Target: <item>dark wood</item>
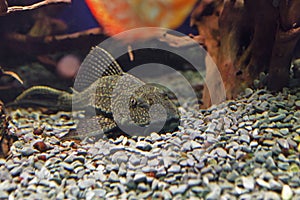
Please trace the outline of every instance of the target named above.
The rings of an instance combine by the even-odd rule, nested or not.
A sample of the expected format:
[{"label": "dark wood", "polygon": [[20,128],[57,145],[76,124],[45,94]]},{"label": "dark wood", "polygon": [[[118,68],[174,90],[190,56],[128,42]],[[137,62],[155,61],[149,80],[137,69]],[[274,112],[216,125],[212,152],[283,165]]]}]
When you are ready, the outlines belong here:
[{"label": "dark wood", "polygon": [[[296,0],[285,0],[281,1],[275,0],[246,0],[242,1],[232,0],[202,0],[192,15],[192,22],[198,27],[202,42],[217,65],[222,77],[226,92],[227,99],[235,98],[239,94],[247,87],[252,86],[254,80],[258,78],[261,72],[269,72],[268,88],[274,90],[279,90],[288,85],[290,64],[292,60],[295,47],[299,39],[300,9],[300,2]],[[210,96],[220,94],[220,83],[216,82],[211,94],[205,88],[203,96],[204,107],[211,106]],[[208,82],[213,80],[216,72],[211,72],[208,66],[206,78]]]}]

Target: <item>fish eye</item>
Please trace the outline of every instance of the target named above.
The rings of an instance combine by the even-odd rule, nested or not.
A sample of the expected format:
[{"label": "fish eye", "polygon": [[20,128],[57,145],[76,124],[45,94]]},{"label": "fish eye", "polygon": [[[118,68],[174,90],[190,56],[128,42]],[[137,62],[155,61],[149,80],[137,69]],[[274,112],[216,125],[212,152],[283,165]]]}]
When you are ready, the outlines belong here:
[{"label": "fish eye", "polygon": [[130,102],[131,106],[135,107],[137,104],[137,103],[136,99],[132,98],[131,100],[130,98]]}]

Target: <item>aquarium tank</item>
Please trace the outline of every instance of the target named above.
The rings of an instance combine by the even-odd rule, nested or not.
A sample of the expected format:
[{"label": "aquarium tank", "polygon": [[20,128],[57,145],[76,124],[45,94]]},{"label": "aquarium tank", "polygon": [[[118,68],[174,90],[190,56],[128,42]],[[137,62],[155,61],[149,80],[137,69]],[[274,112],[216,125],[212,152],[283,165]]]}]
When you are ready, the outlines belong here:
[{"label": "aquarium tank", "polygon": [[148,199],[253,200],[300,200],[300,27],[299,0],[245,1],[203,0],[42,0],[0,0],[0,199],[75,199]]}]

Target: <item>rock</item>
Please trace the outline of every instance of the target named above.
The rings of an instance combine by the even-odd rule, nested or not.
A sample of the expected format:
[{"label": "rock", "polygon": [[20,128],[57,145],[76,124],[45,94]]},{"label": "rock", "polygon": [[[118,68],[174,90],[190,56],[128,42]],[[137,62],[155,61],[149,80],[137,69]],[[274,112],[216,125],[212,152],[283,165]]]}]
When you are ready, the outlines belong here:
[{"label": "rock", "polygon": [[272,178],[269,182],[270,186],[271,189],[277,191],[281,191],[282,187],[282,184],[277,181],[273,179]]},{"label": "rock", "polygon": [[243,185],[245,189],[253,190],[255,185],[255,182],[253,177],[251,176],[247,176],[249,177],[242,177],[242,179]]},{"label": "rock", "polygon": [[114,153],[111,157],[112,162],[120,164],[121,163],[126,163],[128,161],[128,157],[125,151],[118,151]]},{"label": "rock", "polygon": [[174,185],[170,186],[169,190],[172,194],[173,195],[182,194],[187,190],[187,186],[186,184],[182,184],[178,186]]},{"label": "rock", "polygon": [[19,167],[14,167],[10,172],[12,176],[16,176],[20,175],[20,174],[22,171],[22,166],[17,166]]},{"label": "rock", "polygon": [[222,148],[216,148],[215,150],[218,156],[223,157],[221,158],[225,158],[227,156],[227,152]]},{"label": "rock", "polygon": [[289,149],[289,144],[286,139],[283,139],[281,138],[277,140],[277,142],[280,146],[280,147],[285,149]]},{"label": "rock", "polygon": [[144,141],[140,141],[136,143],[136,148],[144,151],[150,151],[152,148],[152,146],[148,143]]},{"label": "rock", "polygon": [[265,162],[266,163],[266,167],[271,170],[277,169],[276,165],[272,157],[268,157]]},{"label": "rock", "polygon": [[272,200],[270,199],[275,200],[280,200],[280,197],[277,193],[270,191],[266,192],[264,194],[264,199],[267,199],[265,200],[269,199]]},{"label": "rock", "polygon": [[233,171],[228,173],[226,179],[231,182],[234,182],[236,178],[240,177],[239,176],[238,171],[237,173],[234,169]]},{"label": "rock", "polygon": [[246,88],[245,91],[245,97],[249,97],[253,94],[253,90],[250,88]]},{"label": "rock", "polygon": [[115,171],[111,171],[108,178],[108,181],[113,182],[119,182],[119,178]]},{"label": "rock", "polygon": [[191,143],[190,141],[191,147],[192,149],[196,149],[201,148],[201,145],[197,142],[192,140]]},{"label": "rock", "polygon": [[180,165],[175,164],[171,166],[168,170],[169,173],[179,173],[181,169]]},{"label": "rock", "polygon": [[132,154],[129,159],[129,161],[132,165],[136,166],[140,164],[141,159],[139,158],[134,154]]},{"label": "rock", "polygon": [[64,162],[63,161],[60,165],[65,169],[69,171],[73,171],[74,170],[74,166],[68,163]]},{"label": "rock", "polygon": [[23,156],[29,156],[36,152],[37,151],[30,147],[25,147],[20,151]]},{"label": "rock", "polygon": [[139,172],[137,173],[136,173],[133,179],[134,181],[139,183],[140,182],[145,182],[147,179],[146,175],[144,173],[140,172]]},{"label": "rock", "polygon": [[242,144],[242,142],[246,142],[248,145],[250,141],[250,137],[251,136],[247,135],[244,134],[240,136],[239,140]]},{"label": "rock", "polygon": [[206,197],[207,200],[215,200],[220,199],[221,192],[221,188],[217,185],[214,184],[209,186],[211,188],[211,192],[208,193]]},{"label": "rock", "polygon": [[270,184],[264,180],[259,178],[257,179],[256,180],[257,184],[262,187],[268,189],[270,189]]},{"label": "rock", "polygon": [[0,199],[8,199],[8,197],[9,197],[7,192],[2,190],[0,190]]},{"label": "rock", "polygon": [[293,192],[289,185],[284,185],[282,189],[281,196],[282,199],[285,200],[290,200],[293,196]]},{"label": "rock", "polygon": [[273,117],[269,117],[269,119],[271,122],[275,122],[283,120],[286,116],[286,114],[281,114],[277,115]]}]

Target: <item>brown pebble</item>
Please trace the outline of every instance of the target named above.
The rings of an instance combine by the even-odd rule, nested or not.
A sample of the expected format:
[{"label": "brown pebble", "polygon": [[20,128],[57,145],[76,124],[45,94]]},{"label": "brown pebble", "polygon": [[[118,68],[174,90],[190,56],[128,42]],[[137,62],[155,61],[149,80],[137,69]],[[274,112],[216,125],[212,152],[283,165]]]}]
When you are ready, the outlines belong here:
[{"label": "brown pebble", "polygon": [[38,158],[38,160],[46,161],[47,160],[46,155],[39,155]]},{"label": "brown pebble", "polygon": [[44,143],[46,142],[40,141],[36,142],[33,146],[33,147],[41,152],[44,152],[48,150],[48,148],[46,144]]},{"label": "brown pebble", "polygon": [[43,132],[45,128],[46,127],[37,127],[39,128],[34,128],[33,133],[33,134],[37,135],[41,135]]}]

